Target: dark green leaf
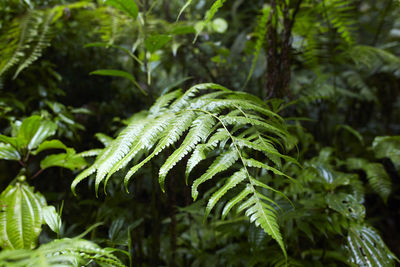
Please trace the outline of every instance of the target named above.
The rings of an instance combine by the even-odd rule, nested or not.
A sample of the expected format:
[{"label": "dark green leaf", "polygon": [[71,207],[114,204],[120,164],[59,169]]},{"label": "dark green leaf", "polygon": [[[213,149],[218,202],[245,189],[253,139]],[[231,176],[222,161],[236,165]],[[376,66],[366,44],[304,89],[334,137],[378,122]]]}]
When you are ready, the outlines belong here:
[{"label": "dark green leaf", "polygon": [[124,12],[129,15],[134,19],[136,19],[139,11],[137,6],[134,0],[106,0],[104,3],[115,8],[119,9],[119,10]]},{"label": "dark green leaf", "polygon": [[364,206],[355,199],[352,195],[344,193],[340,193],[336,194],[328,194],[326,198],[327,205],[332,209],[340,213],[350,219],[354,219],[362,221],[364,219],[365,215],[365,210]]},{"label": "dark green leaf", "polygon": [[54,155],[50,155],[43,159],[40,164],[41,169],[45,169],[51,167],[61,167],[71,169],[69,170],[81,169],[87,165],[87,164],[84,158],[80,155],[76,154],[74,150],[69,148],[68,150],[67,148],[67,153],[56,154]]},{"label": "dark green leaf", "polygon": [[153,35],[148,37],[145,42],[145,46],[147,50],[151,53],[152,53],[160,49],[169,42],[172,38],[171,36],[162,34],[158,34],[160,35]]},{"label": "dark green leaf", "polygon": [[125,78],[129,80],[145,95],[147,95],[147,93],[137,82],[133,76],[129,73],[124,71],[112,69],[100,69],[90,73],[90,75],[112,76],[117,77],[121,77]]},{"label": "dark green leaf", "polygon": [[62,149],[67,150],[67,148],[61,141],[57,140],[51,140],[49,141],[45,141],[39,145],[39,146],[36,150],[31,153],[34,155],[35,155],[41,152],[42,151],[52,149]]},{"label": "dark green leaf", "polygon": [[348,247],[351,257],[350,261],[358,266],[378,267],[389,266],[394,266],[394,262],[395,256],[391,252],[386,246],[377,232],[371,227],[363,225],[355,225],[350,228],[347,239],[348,243]]}]

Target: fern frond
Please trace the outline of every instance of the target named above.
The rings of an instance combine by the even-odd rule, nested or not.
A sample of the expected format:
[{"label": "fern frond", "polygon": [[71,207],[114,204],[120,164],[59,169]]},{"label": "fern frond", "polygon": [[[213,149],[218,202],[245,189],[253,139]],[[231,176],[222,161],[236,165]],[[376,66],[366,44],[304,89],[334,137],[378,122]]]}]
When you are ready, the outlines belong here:
[{"label": "fern frond", "polygon": [[378,193],[381,198],[386,202],[391,192],[392,184],[391,179],[386,171],[384,167],[381,163],[376,163],[370,162],[364,159],[358,158],[347,158],[347,167],[352,170],[358,170],[356,169],[363,170],[366,174],[366,176],[371,187],[376,193]]},{"label": "fern frond", "polygon": [[226,183],[218,190],[212,195],[208,201],[208,203],[206,209],[205,217],[207,217],[213,208],[222,197],[231,189],[243,181],[247,178],[246,170],[243,168],[238,171],[234,173],[231,177],[229,177]]},{"label": "fern frond", "polygon": [[252,62],[249,73],[246,80],[246,85],[252,76],[256,66],[262,47],[264,43],[268,28],[267,27],[267,23],[269,18],[270,12],[270,8],[263,8],[262,13],[258,18],[256,28],[254,33],[256,40],[254,49]]},{"label": "fern frond", "polygon": [[43,50],[49,46],[52,36],[51,37],[50,24],[54,16],[54,12],[48,12],[39,20],[41,21],[39,30],[38,35],[35,39],[33,44],[30,44],[32,47],[23,62],[18,67],[13,77],[15,79],[19,74],[23,70],[29,66],[41,56]]},{"label": "fern frond", "polygon": [[197,119],[193,122],[193,126],[187,135],[182,144],[179,148],[172,153],[161,167],[159,173],[159,181],[162,188],[164,184],[165,179],[170,169],[172,169],[176,164],[178,162],[186,155],[193,150],[196,144],[202,141],[206,140],[215,122],[214,118],[208,115],[202,115]]},{"label": "fern frond", "polygon": [[209,180],[217,174],[226,170],[230,167],[238,160],[239,156],[236,150],[235,149],[231,149],[217,157],[204,174],[193,182],[192,189],[192,196],[194,200],[196,200],[199,192],[198,191],[198,186],[208,180]]},{"label": "fern frond", "polygon": [[[269,109],[267,105],[259,99],[243,93],[236,93],[218,85],[209,83],[195,85],[182,95],[180,91],[172,92],[159,98],[148,113],[143,113],[136,118],[130,119],[127,128],[120,133],[118,137],[107,146],[90,167],[77,177],[72,185],[73,191],[77,184],[91,174],[97,172],[95,183],[96,193],[100,183],[104,181],[105,187],[110,176],[130,163],[137,155],[141,155],[140,151],[148,153],[146,157],[131,168],[126,174],[124,180],[126,188],[131,177],[145,164],[172,145],[176,146],[175,150],[165,160],[159,171],[159,182],[162,189],[166,178],[171,169],[189,155],[186,170],[186,179],[194,168],[203,160],[210,158],[211,162],[206,171],[199,177],[195,179],[192,185],[192,197],[196,200],[199,194],[199,186],[215,178],[225,171],[233,173],[221,188],[209,200],[206,211],[207,215],[216,204],[231,189],[236,186],[245,187],[239,195],[230,200],[224,209],[222,216],[225,217],[227,212],[238,203],[242,202],[238,211],[245,210],[248,217],[276,240],[286,254],[276,220],[277,214],[271,204],[278,206],[273,200],[262,193],[267,191],[282,194],[281,192],[263,183],[250,175],[250,168],[262,168],[275,174],[286,176],[279,168],[282,160],[294,160],[282,154],[278,147],[290,147],[290,136],[281,117]],[[271,164],[247,157],[255,151],[262,151]],[[221,152],[215,158],[211,158],[216,147]],[[202,93],[211,90],[216,90],[216,92]]]},{"label": "fern frond", "polygon": [[369,163],[366,167],[365,169],[369,183],[373,189],[375,191],[380,195],[385,202],[386,202],[391,192],[392,187],[392,183],[390,178],[383,165],[379,163]]},{"label": "fern frond", "polygon": [[0,253],[0,266],[13,266],[17,267],[28,266],[37,266],[41,267],[56,266],[85,266],[91,263],[95,263],[101,266],[105,266],[109,267],[113,266],[120,267],[126,267],[119,259],[106,249],[102,249],[94,243],[86,240],[74,238],[73,239],[65,238],[55,240],[49,243],[45,244],[34,250],[5,250]]},{"label": "fern frond", "polygon": [[210,137],[210,138],[206,144],[201,144],[197,146],[189,159],[187,163],[186,172],[185,171],[186,176],[186,180],[187,180],[190,173],[197,165],[200,162],[206,158],[206,152],[211,150],[215,148],[218,144],[218,143],[229,139],[229,135],[225,130],[221,129],[219,129],[214,135]]},{"label": "fern frond", "polygon": [[25,49],[29,48],[29,45],[33,40],[37,32],[39,25],[38,18],[40,18],[40,14],[36,11],[32,11],[19,21],[18,18],[14,20],[9,30],[5,32],[7,38],[4,38],[4,40],[11,40],[11,43],[5,43],[1,48],[0,72],[0,76],[2,75],[11,68],[15,65],[19,63],[21,59],[25,56]]}]

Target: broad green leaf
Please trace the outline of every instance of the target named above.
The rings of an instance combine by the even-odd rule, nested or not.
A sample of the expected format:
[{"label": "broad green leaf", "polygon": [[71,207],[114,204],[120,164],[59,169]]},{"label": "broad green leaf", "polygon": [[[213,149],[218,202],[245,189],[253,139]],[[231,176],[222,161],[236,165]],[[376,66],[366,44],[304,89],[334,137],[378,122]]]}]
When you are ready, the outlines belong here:
[{"label": "broad green leaf", "polygon": [[15,137],[9,137],[4,135],[0,135],[0,142],[5,142],[3,143],[9,144],[14,147],[14,148],[19,149],[20,146],[23,140],[19,138]]},{"label": "broad green leaf", "polygon": [[158,50],[160,49],[169,42],[172,38],[171,36],[163,34],[159,34],[155,35],[152,35],[148,37],[145,41],[145,46],[147,50],[151,53],[153,53]]},{"label": "broad green leaf", "polygon": [[90,75],[112,76],[115,77],[121,77],[125,78],[129,80],[145,95],[147,95],[147,92],[139,85],[134,77],[129,73],[121,70],[109,69],[100,69],[98,70],[97,70],[90,72]]},{"label": "broad green leaf", "polygon": [[394,259],[396,258],[393,254],[387,247],[377,232],[371,227],[363,225],[353,225],[349,230],[347,239],[348,243],[348,247],[351,258],[351,263],[361,266],[373,267],[394,266]]},{"label": "broad green leaf", "polygon": [[115,8],[119,9],[119,10],[124,12],[130,16],[134,19],[136,19],[138,15],[139,10],[134,0],[106,0],[104,3]]},{"label": "broad green leaf", "polygon": [[18,138],[23,140],[23,146],[30,150],[37,148],[45,139],[55,134],[57,128],[57,124],[50,121],[44,120],[39,116],[35,115],[25,119],[20,126],[18,134]]},{"label": "broad green leaf", "polygon": [[67,150],[67,146],[62,143],[61,141],[57,140],[52,140],[48,141],[45,141],[39,145],[37,149],[31,153],[34,155],[36,155],[42,151],[52,149],[60,149]]},{"label": "broad green leaf", "polygon": [[45,169],[51,167],[61,167],[71,169],[69,170],[81,169],[87,165],[87,164],[84,158],[80,155],[75,153],[75,150],[68,148],[66,153],[56,154],[50,155],[43,159],[40,163],[40,165],[41,169]]},{"label": "broad green leaf", "polygon": [[40,233],[43,220],[42,208],[47,205],[44,197],[39,193],[34,193],[34,189],[25,184],[17,183],[14,185],[10,185],[0,196],[0,203],[1,207],[0,218],[0,246],[4,249],[33,249],[37,244],[38,237]]},{"label": "broad green leaf", "polygon": [[14,147],[9,144],[0,143],[0,159],[11,160],[20,160],[21,157],[19,153]]},{"label": "broad green leaf", "polygon": [[43,215],[45,223],[48,225],[51,230],[58,234],[59,234],[61,226],[62,223],[61,218],[57,212],[54,206],[47,206],[43,208]]},{"label": "broad green leaf", "polygon": [[364,219],[365,215],[365,210],[364,206],[355,199],[352,195],[344,193],[338,193],[336,194],[328,194],[326,198],[326,202],[329,207],[330,208],[340,213],[350,219],[353,219],[361,221]]}]

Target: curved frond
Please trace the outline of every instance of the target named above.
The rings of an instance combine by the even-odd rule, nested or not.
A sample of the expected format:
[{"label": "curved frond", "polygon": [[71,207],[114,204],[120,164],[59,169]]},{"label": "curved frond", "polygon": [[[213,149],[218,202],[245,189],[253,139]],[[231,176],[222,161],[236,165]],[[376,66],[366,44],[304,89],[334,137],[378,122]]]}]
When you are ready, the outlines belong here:
[{"label": "curved frond", "polygon": [[[159,171],[159,183],[163,190],[166,177],[172,168],[188,156],[186,167],[186,183],[190,173],[202,161],[209,158],[209,167],[195,179],[192,185],[192,196],[195,201],[199,194],[199,187],[208,181],[214,180],[223,173],[231,173],[220,188],[209,199],[205,214],[209,214],[215,205],[224,198],[229,190],[235,187],[242,187],[241,192],[228,201],[222,213],[223,218],[236,204],[240,204],[237,212],[243,211],[258,226],[277,241],[282,250],[286,254],[277,222],[277,212],[273,207],[278,205],[264,193],[272,192],[282,195],[282,193],[250,175],[251,168],[262,168],[268,171],[264,175],[273,175],[288,176],[279,170],[282,161],[297,161],[281,153],[283,149],[292,146],[290,135],[286,128],[285,121],[261,100],[245,93],[237,93],[215,84],[207,83],[193,86],[183,94],[179,91],[172,92],[159,98],[148,113],[131,117],[126,128],[120,133],[117,138],[106,146],[93,164],[74,180],[73,188],[90,174],[97,172],[95,184],[96,193],[100,183],[105,179],[104,186],[112,175],[126,166],[132,161],[139,162],[128,170],[124,179],[125,187],[133,175],[145,164],[173,145],[174,149],[163,163]],[[256,154],[264,158],[263,162],[247,156]],[[140,152],[149,153],[141,160],[136,156],[145,154]],[[219,152],[215,158],[215,151]],[[253,153],[258,151],[263,153]]]}]

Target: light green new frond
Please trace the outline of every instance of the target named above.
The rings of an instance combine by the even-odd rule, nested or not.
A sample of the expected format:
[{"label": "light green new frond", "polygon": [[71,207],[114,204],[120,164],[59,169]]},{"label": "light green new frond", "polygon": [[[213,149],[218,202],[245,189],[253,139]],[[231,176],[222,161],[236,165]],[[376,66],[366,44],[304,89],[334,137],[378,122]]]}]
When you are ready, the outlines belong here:
[{"label": "light green new frond", "polygon": [[196,200],[199,192],[197,191],[198,186],[215,176],[217,174],[228,169],[230,167],[237,161],[239,157],[238,153],[235,149],[231,149],[216,158],[204,174],[193,182],[192,189],[192,196],[194,200]]},{"label": "light green new frond", "polygon": [[206,140],[210,133],[215,123],[215,119],[207,114],[203,114],[197,119],[193,121],[193,126],[187,135],[183,142],[167,159],[163,165],[160,169],[159,174],[159,182],[162,189],[164,188],[164,182],[166,177],[168,173],[183,157],[189,153],[194,149],[195,145],[202,141]]},{"label": "light green new frond", "polygon": [[216,204],[220,199],[222,197],[231,189],[243,181],[247,178],[247,174],[245,169],[243,167],[242,169],[236,172],[230,177],[227,179],[226,183],[211,196],[208,202],[206,209],[205,217],[209,216],[208,215]]}]

